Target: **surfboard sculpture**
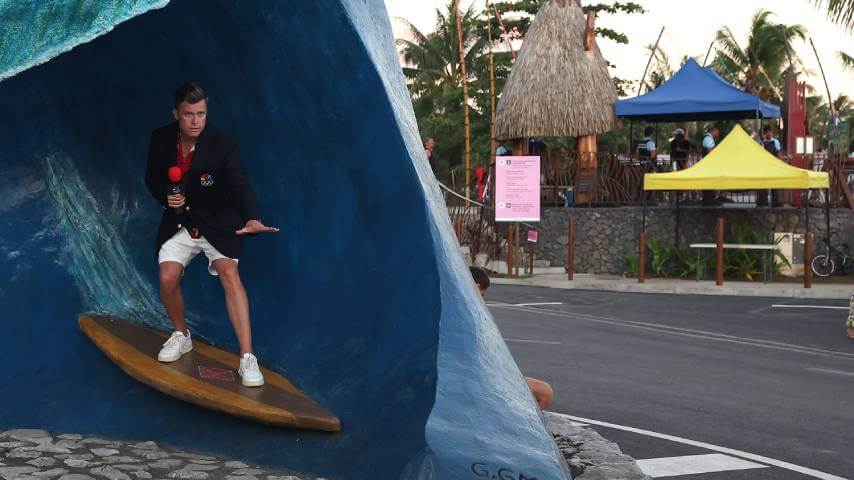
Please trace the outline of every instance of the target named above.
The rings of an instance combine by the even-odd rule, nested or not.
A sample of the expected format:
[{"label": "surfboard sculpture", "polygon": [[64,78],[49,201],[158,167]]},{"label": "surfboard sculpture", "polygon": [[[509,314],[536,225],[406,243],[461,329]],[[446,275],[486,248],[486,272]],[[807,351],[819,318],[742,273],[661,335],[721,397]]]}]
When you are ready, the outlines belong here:
[{"label": "surfboard sculpture", "polygon": [[262,367],[266,382],[263,387],[242,387],[237,372],[239,357],[196,340],[192,341],[195,349],[173,363],[162,363],[156,359],[159,349],[168,336],[164,333],[112,317],[81,315],[78,319],[81,329],[106,355],[131,377],[166,394],[191,403],[269,425],[334,432],[341,431],[339,418],[306,396],[281,375]]}]

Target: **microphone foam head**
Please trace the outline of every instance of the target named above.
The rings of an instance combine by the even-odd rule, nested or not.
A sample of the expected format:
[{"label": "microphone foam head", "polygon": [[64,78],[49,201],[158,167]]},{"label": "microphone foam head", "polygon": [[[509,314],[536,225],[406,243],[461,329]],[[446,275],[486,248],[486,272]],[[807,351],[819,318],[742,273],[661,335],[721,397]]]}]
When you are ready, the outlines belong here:
[{"label": "microphone foam head", "polygon": [[171,182],[175,183],[180,182],[183,176],[183,173],[180,167],[174,166],[168,169],[168,176]]}]

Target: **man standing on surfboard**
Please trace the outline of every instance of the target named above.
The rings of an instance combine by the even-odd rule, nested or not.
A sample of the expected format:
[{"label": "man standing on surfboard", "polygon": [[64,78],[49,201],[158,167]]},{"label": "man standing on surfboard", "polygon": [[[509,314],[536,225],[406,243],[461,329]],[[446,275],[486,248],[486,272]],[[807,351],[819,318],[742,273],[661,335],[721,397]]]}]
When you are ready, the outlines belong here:
[{"label": "man standing on surfboard", "polygon": [[208,260],[208,272],[219,277],[225,293],[227,311],[237,336],[241,352],[239,372],[244,386],[262,386],[264,379],[252,350],[252,345],[248,298],[238,273],[238,260],[242,250],[243,236],[279,231],[263,224],[259,219],[257,201],[246,174],[236,155],[236,145],[230,137],[210,126],[206,127],[208,100],[206,93],[197,83],[186,83],[177,89],[172,114],[177,121],[152,132],[147,162],[146,185],[153,196],[165,209],[158,229],[157,242],[161,299],[175,330],[159,352],[158,361],[173,362],[192,349],[192,342],[184,317],[184,300],[180,284],[184,268],[199,252],[204,252]]}]

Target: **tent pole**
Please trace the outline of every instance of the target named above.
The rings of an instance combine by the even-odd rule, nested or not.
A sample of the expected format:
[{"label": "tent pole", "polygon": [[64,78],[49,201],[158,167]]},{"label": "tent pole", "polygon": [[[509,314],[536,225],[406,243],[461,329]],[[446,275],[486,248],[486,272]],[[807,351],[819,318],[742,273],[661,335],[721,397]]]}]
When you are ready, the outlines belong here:
[{"label": "tent pole", "polygon": [[627,154],[630,159],[631,159],[632,150],[633,136],[633,119],[631,119],[630,122],[630,127],[628,143],[627,150]]}]

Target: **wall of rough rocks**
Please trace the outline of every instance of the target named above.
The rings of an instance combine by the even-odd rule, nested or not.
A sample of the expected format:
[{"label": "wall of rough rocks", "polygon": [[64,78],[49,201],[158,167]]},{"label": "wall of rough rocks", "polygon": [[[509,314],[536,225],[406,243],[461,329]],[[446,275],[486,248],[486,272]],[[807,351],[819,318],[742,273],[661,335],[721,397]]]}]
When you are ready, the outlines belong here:
[{"label": "wall of rough rocks", "polygon": [[[623,274],[626,264],[623,253],[637,253],[637,242],[643,215],[641,207],[613,207],[609,208],[543,208],[542,221],[536,224],[539,234],[536,258],[550,261],[552,266],[565,266],[567,254],[567,226],[570,218],[575,218],[575,273]],[[733,224],[750,224],[767,233],[769,243],[773,240],[773,232],[789,232],[802,233],[806,230],[804,210],[795,208],[721,208],[681,207],[679,211],[679,245],[684,248],[690,243],[714,243],[716,218],[720,215],[725,219],[726,231],[725,241],[731,241]],[[673,245],[676,235],[676,209],[672,207],[649,207],[647,211],[647,238]],[[854,248],[854,211],[846,209],[832,209],[831,217],[832,244],[837,245],[845,243]],[[821,209],[810,209],[810,229],[816,234],[817,242],[826,236],[825,212]]]}]

